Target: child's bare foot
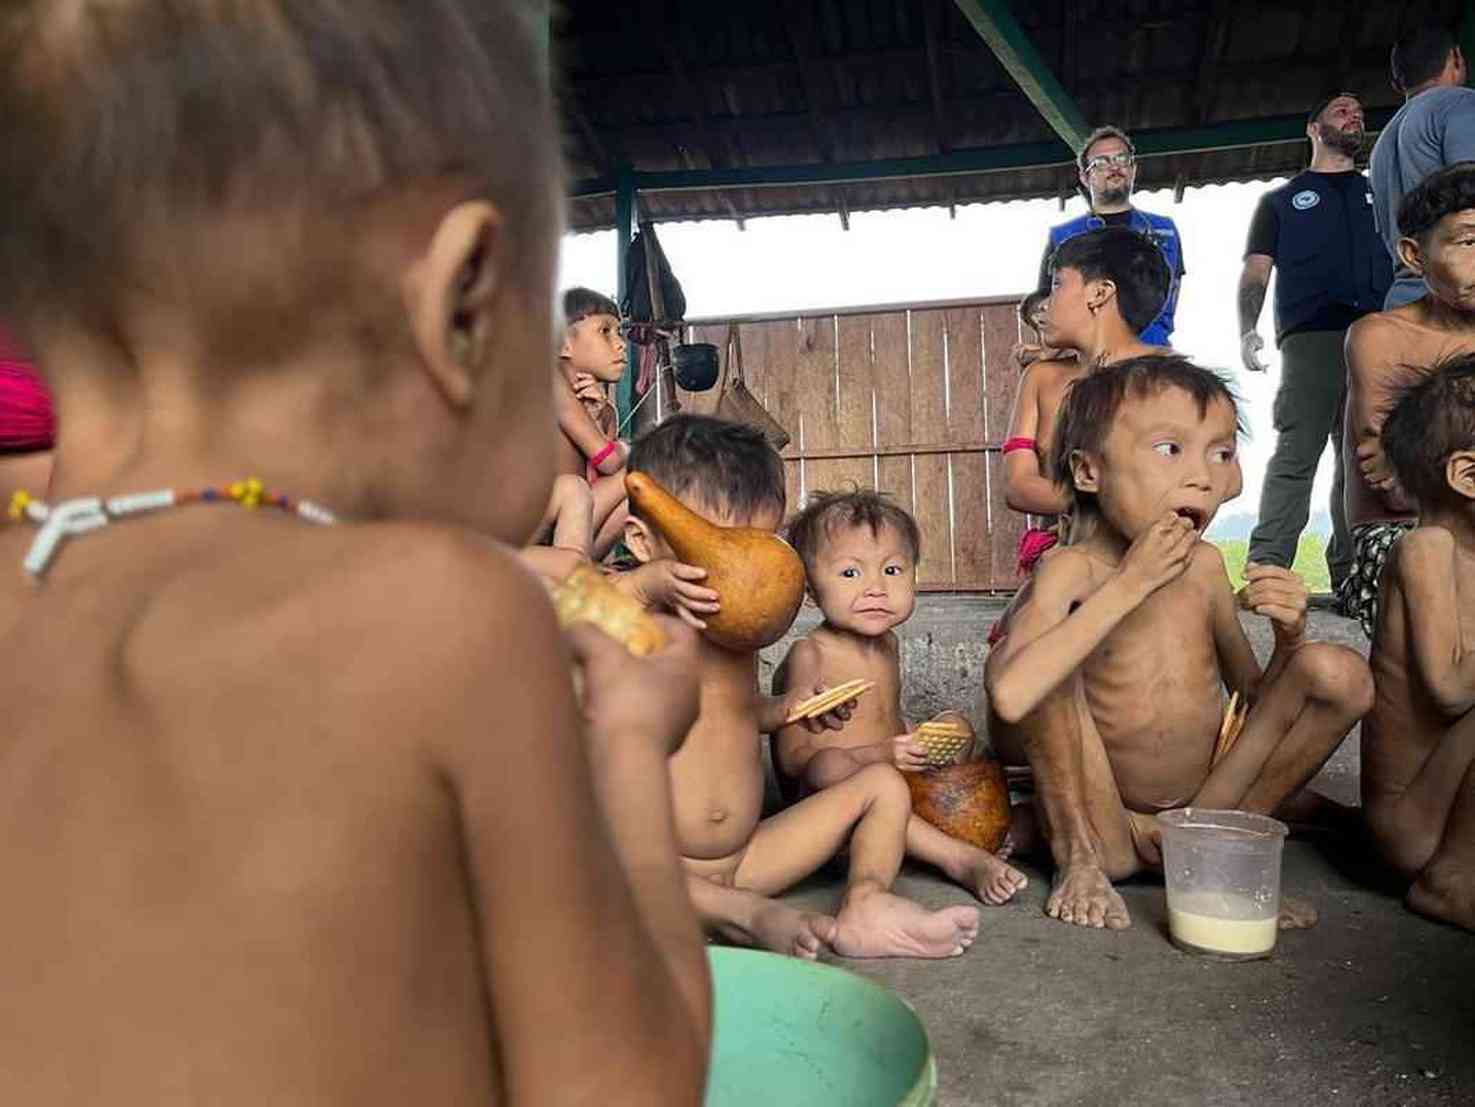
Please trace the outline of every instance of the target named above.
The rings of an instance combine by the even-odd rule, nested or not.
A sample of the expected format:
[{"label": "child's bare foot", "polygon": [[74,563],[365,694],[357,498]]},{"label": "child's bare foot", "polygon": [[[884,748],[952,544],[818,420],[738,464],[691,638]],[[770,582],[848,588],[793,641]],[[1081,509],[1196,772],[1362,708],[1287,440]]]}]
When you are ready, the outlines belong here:
[{"label": "child's bare foot", "polygon": [[1123,901],[1099,866],[1085,862],[1057,869],[1052,882],[1052,890],[1045,907],[1047,916],[1075,925],[1099,928],[1123,929],[1130,926],[1130,917]]},{"label": "child's bare foot", "polygon": [[1279,929],[1308,929],[1316,925],[1319,919],[1319,913],[1316,907],[1308,901],[1296,898],[1282,896],[1281,898],[1277,923]]},{"label": "child's bare foot", "polygon": [[997,906],[1006,903],[1019,891],[1027,886],[1028,881],[1025,875],[1005,862],[1001,856],[980,850],[978,858],[970,865],[969,870],[959,875],[958,881],[984,903]]},{"label": "child's bare foot", "polygon": [[842,956],[854,958],[890,957],[940,958],[960,955],[973,943],[978,931],[978,909],[970,906],[956,906],[932,912],[911,901],[885,891],[876,891],[864,896],[848,898],[838,915],[832,948]]},{"label": "child's bare foot", "polygon": [[1469,930],[1475,930],[1475,873],[1457,871],[1453,865],[1435,863],[1428,865],[1409,889],[1406,898],[1407,906],[1414,911],[1437,920],[1454,924]]},{"label": "child's bare foot", "polygon": [[815,960],[824,947],[833,943],[836,931],[836,920],[830,916],[801,911],[780,902],[774,901],[757,910],[748,929],[755,944],[769,951],[808,960]]}]

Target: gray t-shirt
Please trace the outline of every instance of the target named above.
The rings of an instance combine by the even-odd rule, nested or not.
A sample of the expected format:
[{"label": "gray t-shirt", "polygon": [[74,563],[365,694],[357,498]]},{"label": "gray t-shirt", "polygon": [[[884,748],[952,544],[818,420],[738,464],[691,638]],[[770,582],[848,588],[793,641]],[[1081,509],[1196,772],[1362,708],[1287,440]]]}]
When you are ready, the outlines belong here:
[{"label": "gray t-shirt", "polygon": [[1369,177],[1375,198],[1374,213],[1379,231],[1392,255],[1396,272],[1385,301],[1385,310],[1416,300],[1426,293],[1424,281],[1399,263],[1396,246],[1399,237],[1397,215],[1403,196],[1417,186],[1429,173],[1457,162],[1475,159],[1475,89],[1460,87],[1435,87],[1410,98],[1381,133],[1370,156]]}]

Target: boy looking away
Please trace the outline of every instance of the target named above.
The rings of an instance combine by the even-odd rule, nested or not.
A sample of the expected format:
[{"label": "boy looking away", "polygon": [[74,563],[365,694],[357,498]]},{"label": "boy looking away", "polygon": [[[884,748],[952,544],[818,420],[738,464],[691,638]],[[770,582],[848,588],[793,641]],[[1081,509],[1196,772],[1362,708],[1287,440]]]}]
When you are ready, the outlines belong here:
[{"label": "boy looking away", "polygon": [[[769,818],[761,818],[763,794],[762,735],[779,731],[791,709],[818,689],[799,686],[784,695],[764,696],[758,692],[756,654],[729,650],[703,638],[698,647],[701,688],[701,709],[681,751],[669,760],[676,828],[692,901],[705,924],[732,939],[811,959],[827,947],[846,957],[943,957],[961,954],[977,936],[978,912],[973,906],[956,906],[933,912],[889,892],[902,861],[912,804],[906,783],[891,765],[875,764]],[[782,460],[755,428],[706,416],[678,414],[638,438],[631,456],[631,469],[649,475],[686,506],[718,526],[744,526],[775,530],[783,519],[786,493]],[[849,847],[847,889],[835,917],[799,911],[773,898]],[[653,563],[673,556],[665,541],[649,521],[633,513],[626,527],[625,543],[640,563]],[[841,725],[833,715],[823,725]]]},{"label": "boy looking away", "polygon": [[1346,515],[1352,538],[1354,560],[1337,599],[1345,614],[1358,619],[1370,638],[1374,634],[1382,569],[1393,543],[1416,524],[1415,505],[1399,488],[1379,438],[1383,420],[1400,393],[1433,371],[1434,366],[1464,353],[1475,352],[1475,162],[1461,162],[1431,174],[1404,196],[1399,208],[1399,255],[1405,270],[1423,278],[1428,293],[1410,303],[1359,319],[1347,332],[1348,389],[1343,449],[1346,454]]},{"label": "boy looking away", "polygon": [[[0,962],[0,1062],[8,1101],[30,1104],[699,1103],[711,1020],[705,952],[677,867],[664,767],[696,709],[689,633],[669,621],[674,651],[640,662],[588,626],[568,636],[586,692],[581,720],[569,674],[570,655],[542,589],[507,550],[531,536],[553,479],[553,415],[547,377],[561,177],[538,5],[463,0],[42,2],[8,4],[0,28],[0,291],[66,412],[56,444],[55,519],[90,518],[28,581],[19,564],[36,534],[20,523],[0,534],[0,692],[13,707],[0,734],[0,872],[12,889]],[[81,498],[220,487],[254,473],[291,496],[292,513],[152,497],[146,514]]]},{"label": "boy looking away", "polygon": [[[894,628],[909,619],[915,607],[915,575],[921,536],[912,515],[879,493],[860,490],[846,493],[816,492],[788,528],[789,539],[805,562],[809,593],[824,614],[823,624],[793,644],[774,676],[775,693],[821,686],[832,687],[854,679],[874,680],[875,689],[858,700],[843,730],[809,729],[797,723],[782,727],[774,736],[774,761],[781,778],[801,781],[806,793],[834,786],[869,765],[889,765],[912,772],[929,769],[926,750],[918,743],[902,716],[899,644]],[[1002,904],[1027,883],[1024,876],[995,855],[952,837],[913,814],[907,825],[907,854],[935,865],[985,903]],[[945,715],[968,725],[955,711]]]},{"label": "boy looking away", "polygon": [[1006,502],[1016,511],[1048,517],[1065,513],[1069,495],[1047,470],[1056,418],[1065,393],[1074,381],[1106,364],[1155,351],[1137,336],[1157,317],[1168,294],[1172,279],[1160,249],[1147,237],[1124,228],[1106,228],[1070,238],[1058,248],[1052,262],[1051,288],[1042,314],[1043,338],[1049,348],[1074,352],[1078,356],[1030,362],[1020,381],[1003,450]]},{"label": "boy looking away", "polygon": [[[1155,813],[1187,805],[1271,813],[1306,783],[1370,703],[1371,683],[1365,662],[1349,649],[1305,641],[1306,588],[1299,578],[1279,567],[1250,565],[1239,605],[1271,619],[1277,647],[1263,672],[1243,632],[1221,555],[1200,537],[1236,481],[1236,404],[1220,378],[1180,357],[1156,355],[1121,361],[1078,381],[1066,399],[1057,429],[1054,464],[1073,490],[1073,511],[1090,519],[1088,536],[1041,563],[1014,610],[1008,633],[989,655],[985,678],[998,725],[991,733],[1005,760],[1028,762],[1034,770],[1042,827],[1057,868],[1046,913],[1077,925],[1126,927],[1130,917],[1110,882],[1161,864]],[[1215,758],[1226,686],[1252,703],[1242,734],[1221,758]]]},{"label": "boy looking away", "polygon": [[1418,506],[1419,524],[1392,547],[1385,572],[1383,597],[1370,659],[1378,696],[1362,730],[1362,782],[1365,817],[1382,854],[1409,884],[1406,903],[1422,913],[1475,931],[1475,675],[1475,418],[1475,354],[1466,354],[1441,365],[1404,395],[1382,426],[1383,450],[1396,481]]}]

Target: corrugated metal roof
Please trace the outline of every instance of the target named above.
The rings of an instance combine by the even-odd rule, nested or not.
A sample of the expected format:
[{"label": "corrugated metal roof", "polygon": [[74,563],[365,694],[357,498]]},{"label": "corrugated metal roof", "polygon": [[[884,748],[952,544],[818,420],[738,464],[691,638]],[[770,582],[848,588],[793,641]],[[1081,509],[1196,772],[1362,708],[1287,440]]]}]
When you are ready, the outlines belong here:
[{"label": "corrugated metal roof", "polygon": [[[641,172],[872,162],[1058,141],[951,0],[777,0],[718,6],[662,0],[567,0],[553,38],[564,76],[562,95],[572,181],[608,178],[622,162]],[[1134,133],[1300,114],[1332,90],[1356,90],[1370,109],[1394,107],[1399,100],[1387,78],[1387,49],[1400,30],[1421,21],[1456,21],[1460,1],[1235,3],[1231,0],[1042,0],[1027,7],[1015,0],[1014,16],[1091,124],[1113,122]],[[1076,184],[1067,149],[1059,145],[1053,166],[938,177],[640,193],[641,216],[661,221],[920,206],[1064,195]],[[1294,171],[1306,163],[1304,140],[1142,158],[1138,189],[1266,177]],[[585,230],[614,225],[614,197],[598,194],[570,200],[570,227]]]}]

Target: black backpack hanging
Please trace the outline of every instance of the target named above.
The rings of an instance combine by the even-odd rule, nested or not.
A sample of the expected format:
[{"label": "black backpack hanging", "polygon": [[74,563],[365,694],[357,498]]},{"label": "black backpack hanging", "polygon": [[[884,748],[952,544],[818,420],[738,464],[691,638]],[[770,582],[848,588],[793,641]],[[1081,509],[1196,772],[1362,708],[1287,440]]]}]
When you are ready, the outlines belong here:
[{"label": "black backpack hanging", "polygon": [[[620,305],[622,316],[629,323],[666,323],[685,319],[686,300],[680,283],[675,276],[661,247],[652,223],[642,222],[636,234],[627,247],[625,254],[626,293]],[[653,309],[646,254],[649,249],[654,263],[654,279],[659,282],[663,311],[658,319]]]}]

